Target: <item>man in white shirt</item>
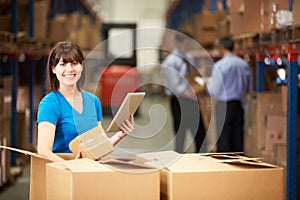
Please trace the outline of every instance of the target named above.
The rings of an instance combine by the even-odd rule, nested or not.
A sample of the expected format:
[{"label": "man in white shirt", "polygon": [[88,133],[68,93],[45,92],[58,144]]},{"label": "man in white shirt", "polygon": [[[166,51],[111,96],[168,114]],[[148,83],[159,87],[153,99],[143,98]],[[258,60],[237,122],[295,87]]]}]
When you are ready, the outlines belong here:
[{"label": "man in white shirt", "polygon": [[164,76],[165,82],[165,89],[166,94],[170,96],[170,105],[173,117],[173,123],[176,136],[176,151],[179,153],[183,153],[187,150],[184,147],[184,142],[187,130],[189,129],[192,133],[196,146],[196,151],[199,152],[205,137],[205,131],[202,119],[200,112],[200,106],[196,95],[193,91],[191,87],[185,77],[186,74],[191,70],[195,70],[194,63],[192,56],[187,53],[190,51],[191,45],[191,38],[188,34],[176,33],[175,38],[175,43],[176,47],[166,58],[162,64],[162,68]]},{"label": "man in white shirt", "polygon": [[253,83],[252,76],[252,71],[247,62],[233,53],[234,43],[230,37],[220,38],[219,44],[219,48],[222,55],[222,59],[218,60],[215,64],[212,71],[212,76],[207,81],[207,91],[217,100],[216,107],[216,115],[217,135],[218,139],[217,144],[217,152],[243,152],[243,139],[244,117],[243,102],[244,104],[247,93],[251,92]]}]

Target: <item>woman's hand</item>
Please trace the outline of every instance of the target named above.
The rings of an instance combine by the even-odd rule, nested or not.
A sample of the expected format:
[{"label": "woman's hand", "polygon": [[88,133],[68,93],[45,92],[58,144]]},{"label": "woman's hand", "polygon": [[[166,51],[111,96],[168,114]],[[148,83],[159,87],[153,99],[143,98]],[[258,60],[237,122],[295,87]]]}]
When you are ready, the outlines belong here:
[{"label": "woman's hand", "polygon": [[132,132],[134,128],[134,118],[132,114],[131,113],[129,121],[128,119],[127,119],[121,124],[120,129],[123,131],[119,133],[119,137],[123,138],[124,137]]},{"label": "woman's hand", "polygon": [[78,159],[82,158],[82,155],[81,150],[75,157],[74,159]]},{"label": "woman's hand", "polygon": [[131,114],[129,119],[127,119],[122,123],[120,127],[121,131],[118,131],[115,135],[110,138],[111,143],[114,145],[115,145],[123,138],[127,135],[131,133],[133,131],[134,127],[134,118],[132,114]]}]

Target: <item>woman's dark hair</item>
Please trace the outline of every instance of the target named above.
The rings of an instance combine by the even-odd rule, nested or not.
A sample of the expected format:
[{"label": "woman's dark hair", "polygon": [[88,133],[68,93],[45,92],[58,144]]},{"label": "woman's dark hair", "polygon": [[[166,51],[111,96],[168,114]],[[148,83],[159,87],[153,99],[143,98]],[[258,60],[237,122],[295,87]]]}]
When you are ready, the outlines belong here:
[{"label": "woman's dark hair", "polygon": [[[48,58],[46,76],[46,86],[47,92],[51,91],[57,91],[59,88],[59,81],[54,73],[53,74],[52,68],[58,64],[60,59],[62,58],[64,63],[72,62],[76,61],[82,65],[84,58],[83,53],[78,45],[72,42],[66,41],[62,41],[55,44],[50,53]],[[77,83],[77,87],[80,91],[84,81],[84,70],[83,70],[80,78]]]},{"label": "woman's dark hair", "polygon": [[234,47],[234,43],[232,39],[229,37],[224,37],[219,40],[219,45],[228,50],[233,51]]}]

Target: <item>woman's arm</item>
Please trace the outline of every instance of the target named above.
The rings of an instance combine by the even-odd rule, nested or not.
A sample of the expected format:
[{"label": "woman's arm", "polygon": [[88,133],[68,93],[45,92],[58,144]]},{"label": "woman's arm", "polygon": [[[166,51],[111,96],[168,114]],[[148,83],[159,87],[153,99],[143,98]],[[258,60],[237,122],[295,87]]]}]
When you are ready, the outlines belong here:
[{"label": "woman's arm", "polygon": [[55,132],[55,125],[49,122],[44,121],[38,123],[38,136],[37,149],[37,153],[45,157],[54,162],[62,161],[65,160],[54,153],[52,151],[53,144],[54,140]]},{"label": "woman's arm", "polygon": [[[130,115],[130,119],[129,120],[127,119],[122,123],[120,127],[121,131],[119,131],[110,138],[111,143],[114,145],[115,145],[123,138],[130,133],[131,133],[134,128],[134,119],[133,115]],[[103,132],[105,132],[102,126],[101,122],[98,122],[98,124],[100,128]]]}]

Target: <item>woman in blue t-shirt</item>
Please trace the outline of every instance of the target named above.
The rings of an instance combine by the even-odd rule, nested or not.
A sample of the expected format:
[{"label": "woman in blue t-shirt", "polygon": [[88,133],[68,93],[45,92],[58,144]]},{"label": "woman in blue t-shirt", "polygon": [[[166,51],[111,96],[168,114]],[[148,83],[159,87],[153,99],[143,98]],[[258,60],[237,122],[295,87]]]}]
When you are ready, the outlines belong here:
[{"label": "woman in blue t-shirt", "polygon": [[[53,161],[59,161],[64,160],[54,153],[70,153],[69,144],[75,137],[99,125],[101,131],[105,132],[101,124],[102,118],[102,110],[100,100],[94,95],[81,89],[83,82],[84,76],[82,75],[84,67],[83,64],[84,57],[80,48],[77,44],[66,41],[56,43],[50,53],[47,65],[47,85],[48,93],[41,101],[38,108],[37,120],[38,128],[38,137],[37,148],[38,154],[44,156]],[[124,121],[120,127],[122,131],[118,132],[110,138],[111,143],[114,145],[118,143],[121,139],[132,131],[134,127],[134,119],[131,114],[130,119]]]}]

